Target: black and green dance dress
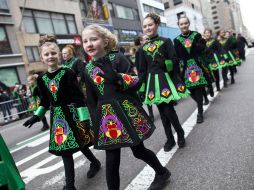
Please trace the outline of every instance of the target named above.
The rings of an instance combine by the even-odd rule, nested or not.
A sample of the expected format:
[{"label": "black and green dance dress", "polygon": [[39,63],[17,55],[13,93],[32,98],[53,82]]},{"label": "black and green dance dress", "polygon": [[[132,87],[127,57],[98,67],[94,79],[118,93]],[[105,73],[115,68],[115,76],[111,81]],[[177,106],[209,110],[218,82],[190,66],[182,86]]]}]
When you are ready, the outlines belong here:
[{"label": "black and green dance dress", "polygon": [[212,38],[206,41],[205,57],[206,57],[205,61],[208,63],[209,67],[212,71],[217,70],[219,70],[221,68],[227,67],[227,63],[228,64],[225,60],[225,59],[222,55],[226,53],[225,51],[219,42],[214,38]]},{"label": "black and green dance dress", "polygon": [[228,67],[237,65],[241,62],[240,60],[233,51],[234,51],[237,45],[233,38],[231,37],[229,38],[222,38],[224,39],[220,38],[218,40],[219,42],[225,50],[226,52],[223,54],[222,55],[227,61],[227,65]]},{"label": "black and green dance dress", "polygon": [[179,100],[184,97],[188,97],[189,93],[185,85],[182,81],[179,75],[179,68],[178,63],[173,45],[170,40],[162,37],[156,36],[151,38],[147,43],[143,45],[143,48],[139,50],[139,63],[138,70],[140,78],[143,82],[142,88],[139,90],[145,92],[145,98],[144,103],[150,105],[154,104],[158,105],[162,103],[168,103],[171,101],[175,101]]},{"label": "black and green dance dress", "polygon": [[187,88],[190,89],[199,87],[203,87],[207,85],[209,80],[207,75],[210,75],[207,73],[205,73],[205,67],[200,58],[205,49],[206,45],[204,40],[201,35],[197,32],[193,31],[189,31],[190,32],[186,35],[180,34],[182,35],[180,35],[174,39],[174,44],[175,48],[178,58],[182,60],[183,65],[182,66],[182,77],[184,81]]},{"label": "black and green dance dress", "polygon": [[71,70],[66,68],[61,68],[56,71],[52,73],[47,72],[43,75],[39,77],[37,83],[40,91],[41,97],[41,103],[35,114],[39,117],[42,118],[47,110],[50,109],[50,122],[51,126],[50,131],[49,152],[56,155],[69,155],[75,152],[80,150],[84,146],[90,144],[93,138],[93,135],[90,129],[85,126],[83,121],[89,120],[89,113],[86,104],[84,96],[81,90],[77,81],[77,77],[75,73]]},{"label": "black and green dance dress", "polygon": [[151,135],[155,128],[140,104],[139,100],[133,97],[129,91],[137,90],[139,86],[139,80],[137,76],[132,76],[128,74],[122,73],[121,69],[128,63],[124,62],[120,62],[116,65],[111,63],[115,58],[116,55],[111,53],[96,61],[92,61],[87,64],[85,68],[85,79],[87,90],[87,101],[92,120],[94,132],[94,147],[97,149],[102,149],[106,150],[124,147],[136,146]]}]

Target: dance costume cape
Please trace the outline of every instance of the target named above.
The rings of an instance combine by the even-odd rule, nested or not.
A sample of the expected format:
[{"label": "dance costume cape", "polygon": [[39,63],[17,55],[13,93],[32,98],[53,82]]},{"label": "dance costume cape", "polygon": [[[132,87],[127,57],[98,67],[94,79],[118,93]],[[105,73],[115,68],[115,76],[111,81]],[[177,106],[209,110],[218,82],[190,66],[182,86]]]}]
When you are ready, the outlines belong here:
[{"label": "dance costume cape", "polygon": [[222,56],[226,59],[228,64],[227,65],[228,67],[232,66],[240,64],[239,63],[239,58],[238,56],[237,61],[235,56],[232,52],[232,51],[234,48],[234,44],[232,40],[232,38],[225,38],[223,39],[218,39],[219,42],[225,50],[227,52],[222,55],[220,56]]},{"label": "dance costume cape", "polygon": [[212,71],[215,70],[219,70],[221,68],[227,67],[227,63],[223,57],[221,55],[226,53],[226,52],[221,45],[216,39],[212,38],[206,41],[206,46],[204,58],[206,60],[204,60],[209,66],[209,67]]},{"label": "dance costume cape", "polygon": [[76,152],[85,145],[90,144],[93,138],[93,134],[91,130],[84,126],[82,121],[85,121],[89,119],[89,113],[85,101],[84,96],[78,84],[77,78],[75,73],[71,70],[66,68],[61,68],[53,73],[46,72],[44,75],[39,77],[37,83],[40,91],[41,97],[41,104],[35,113],[38,117],[42,118],[47,110],[50,109],[50,122],[51,126],[50,131],[49,152],[56,155],[64,155]]},{"label": "dance costume cape", "polygon": [[171,101],[177,101],[189,95],[189,91],[187,90],[185,85],[182,81],[179,75],[179,68],[178,63],[175,52],[174,47],[170,39],[163,38],[163,37],[156,36],[151,38],[147,43],[143,45],[142,49],[139,49],[139,62],[137,67],[140,79],[143,83],[143,85],[140,91],[145,93],[144,103],[150,105],[155,104],[168,103]]},{"label": "dance costume cape", "polygon": [[[114,62],[116,54],[111,53],[96,61],[92,61],[87,64],[85,70],[85,79],[87,90],[87,101],[92,120],[94,131],[94,148],[99,149],[115,149],[117,148],[134,146],[146,139],[152,134],[155,128],[154,124],[150,120],[139,101],[128,93],[130,91],[135,91],[140,87],[139,78],[122,72],[122,69],[130,62],[124,62],[123,59],[118,59],[118,63]],[[117,80],[111,77],[113,76],[117,76]]]},{"label": "dance costume cape", "polygon": [[209,80],[209,72],[208,70],[202,62],[200,57],[203,52],[205,49],[205,42],[202,38],[200,34],[194,31],[190,31],[188,35],[179,35],[178,37],[174,39],[174,44],[175,48],[178,58],[182,60],[182,77],[184,80],[185,84],[188,89],[195,88],[196,88],[207,85]]}]

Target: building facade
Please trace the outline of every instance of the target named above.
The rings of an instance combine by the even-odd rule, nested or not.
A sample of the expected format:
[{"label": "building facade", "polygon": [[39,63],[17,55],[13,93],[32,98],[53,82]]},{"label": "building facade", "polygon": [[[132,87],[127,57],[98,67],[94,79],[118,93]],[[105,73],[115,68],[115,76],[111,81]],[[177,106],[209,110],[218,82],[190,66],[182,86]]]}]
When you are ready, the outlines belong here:
[{"label": "building facade", "polygon": [[203,32],[204,29],[202,12],[201,7],[200,1],[198,0],[163,0],[164,5],[165,9],[165,16],[167,20],[167,26],[174,27],[178,27],[177,22],[179,17],[181,17],[183,15],[187,16],[189,19],[191,24],[190,25],[190,30],[198,31],[199,32]]},{"label": "building facade", "polygon": [[8,86],[14,86],[16,82],[17,83],[20,83],[26,81],[26,74],[24,64],[17,37],[16,36],[16,29],[14,17],[15,13],[11,8],[11,2],[6,0],[0,0],[0,82],[1,82]]},{"label": "building facade", "polygon": [[129,1],[123,0],[108,0],[108,8],[110,17],[111,17],[113,28],[114,33],[118,36],[118,39],[120,43],[120,45],[125,45],[132,44],[134,40],[142,31],[140,17],[139,15],[137,1],[135,0],[127,0]]},{"label": "building facade", "polygon": [[161,21],[161,26],[166,26],[167,20],[165,16],[164,9],[164,5],[161,0],[149,0],[151,1],[143,0],[137,0],[139,12],[140,18],[142,23],[143,18],[148,14],[148,13],[153,12],[157,13],[160,17]]}]

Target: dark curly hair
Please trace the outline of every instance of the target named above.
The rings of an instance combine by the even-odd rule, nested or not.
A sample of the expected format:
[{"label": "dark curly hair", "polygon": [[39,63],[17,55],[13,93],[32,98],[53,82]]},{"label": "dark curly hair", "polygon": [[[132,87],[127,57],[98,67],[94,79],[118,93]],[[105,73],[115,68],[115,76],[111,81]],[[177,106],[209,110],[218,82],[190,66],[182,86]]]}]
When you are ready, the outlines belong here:
[{"label": "dark curly hair", "polygon": [[145,17],[144,19],[149,18],[153,19],[155,24],[161,25],[159,24],[161,23],[160,16],[158,14],[151,12],[153,13],[148,13]]},{"label": "dark curly hair", "polygon": [[47,34],[42,36],[41,36],[39,40],[39,47],[40,47],[47,42],[56,43],[57,44],[56,36],[55,35]]}]

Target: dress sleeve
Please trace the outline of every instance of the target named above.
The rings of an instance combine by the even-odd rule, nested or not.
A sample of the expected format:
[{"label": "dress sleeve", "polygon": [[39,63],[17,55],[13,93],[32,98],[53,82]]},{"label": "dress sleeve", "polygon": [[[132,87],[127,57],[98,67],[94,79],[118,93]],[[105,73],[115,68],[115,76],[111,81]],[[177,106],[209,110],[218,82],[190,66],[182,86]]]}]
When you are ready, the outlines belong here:
[{"label": "dress sleeve", "polygon": [[196,52],[199,54],[205,50],[206,48],[206,43],[205,39],[203,39],[200,33],[198,33],[196,39],[197,39],[196,44]]},{"label": "dress sleeve", "polygon": [[97,114],[95,112],[96,109],[98,100],[97,95],[91,83],[90,77],[88,76],[86,72],[84,72],[84,80],[86,87],[87,103],[88,108],[90,113],[92,117]]},{"label": "dress sleeve", "polygon": [[43,83],[43,79],[40,77],[38,77],[37,83],[38,91],[40,95],[40,105],[38,109],[36,110],[35,115],[36,115],[41,119],[43,118],[48,109],[49,109],[50,105],[49,99],[47,95],[48,95],[48,90],[44,84]]},{"label": "dress sleeve", "polygon": [[145,88],[146,84],[145,84],[147,76],[147,67],[148,63],[146,59],[144,49],[143,51],[142,46],[139,50],[138,63],[136,64],[140,65],[138,67],[138,71],[139,83],[141,83],[141,88],[138,90],[141,92],[145,92]]},{"label": "dress sleeve", "polygon": [[176,53],[174,46],[171,40],[169,39],[167,39],[166,42],[166,47],[167,51],[166,51],[167,53],[165,63],[168,73],[169,72],[173,71],[175,73],[179,73],[179,60]]},{"label": "dress sleeve", "polygon": [[69,102],[75,103],[80,121],[84,121],[89,119],[90,117],[90,115],[87,107],[86,100],[78,82],[76,75],[72,70],[68,69],[66,75],[67,75],[66,82],[68,86],[67,87],[70,91],[70,95],[71,101]]}]

